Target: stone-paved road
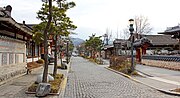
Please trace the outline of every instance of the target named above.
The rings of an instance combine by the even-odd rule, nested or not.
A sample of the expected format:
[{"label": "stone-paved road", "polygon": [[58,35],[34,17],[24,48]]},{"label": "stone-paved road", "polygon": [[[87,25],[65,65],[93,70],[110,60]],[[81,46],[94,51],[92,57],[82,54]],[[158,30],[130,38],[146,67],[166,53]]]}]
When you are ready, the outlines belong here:
[{"label": "stone-paved road", "polygon": [[82,58],[78,57],[74,57],[72,60],[72,63],[70,72],[68,78],[68,82],[66,88],[64,97],[67,98],[180,98],[176,96],[167,95],[144,85],[137,83],[126,78],[120,75],[110,71],[106,69],[88,61]]}]

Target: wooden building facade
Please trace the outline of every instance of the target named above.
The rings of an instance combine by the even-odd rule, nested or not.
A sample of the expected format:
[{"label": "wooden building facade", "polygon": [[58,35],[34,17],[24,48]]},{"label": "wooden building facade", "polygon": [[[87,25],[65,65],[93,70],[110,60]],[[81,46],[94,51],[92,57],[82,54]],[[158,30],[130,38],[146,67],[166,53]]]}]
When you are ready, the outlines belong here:
[{"label": "wooden building facade", "polygon": [[[32,28],[25,24],[25,22],[21,23],[17,23],[11,16],[11,12],[12,8],[11,6],[7,6],[5,9],[1,8],[0,9],[0,66],[5,65],[14,65],[22,63],[30,62],[34,60],[34,58],[39,56],[39,46],[34,43],[32,39],[33,34],[32,32]],[[27,61],[27,59],[28,58],[31,60]]]}]

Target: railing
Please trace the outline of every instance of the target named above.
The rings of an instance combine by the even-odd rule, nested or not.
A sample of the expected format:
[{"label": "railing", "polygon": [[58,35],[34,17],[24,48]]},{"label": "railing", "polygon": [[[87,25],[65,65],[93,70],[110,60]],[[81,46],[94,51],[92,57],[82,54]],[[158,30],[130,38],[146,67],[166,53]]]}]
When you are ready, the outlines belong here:
[{"label": "railing", "polygon": [[164,56],[160,55],[152,55],[148,56],[144,56],[141,58],[145,59],[154,60],[169,61],[180,62],[180,56],[166,56],[162,55]]}]

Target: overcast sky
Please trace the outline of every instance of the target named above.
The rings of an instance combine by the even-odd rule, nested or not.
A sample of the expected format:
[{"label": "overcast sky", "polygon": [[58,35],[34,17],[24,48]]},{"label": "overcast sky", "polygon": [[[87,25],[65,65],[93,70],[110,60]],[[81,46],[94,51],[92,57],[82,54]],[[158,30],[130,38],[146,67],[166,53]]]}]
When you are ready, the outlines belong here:
[{"label": "overcast sky", "polygon": [[[168,27],[174,26],[179,24],[180,22],[180,16],[179,9],[180,0],[74,0],[75,4],[76,2],[76,7],[68,11],[68,15],[70,16],[74,23],[74,24],[78,26],[77,31],[76,29],[77,35],[73,35],[76,37],[82,38],[83,39],[87,39],[92,33],[96,33],[96,35],[102,35],[107,32],[106,31],[107,27],[111,32],[112,29],[112,32],[113,38],[117,38],[117,36],[116,32],[118,31],[119,34],[118,38],[120,38],[119,36],[122,35],[122,30],[127,27],[129,19],[141,15],[148,17],[150,25],[153,27],[153,34],[157,34],[157,32],[159,32],[163,31]],[[41,8],[41,4],[42,4],[41,0],[0,0],[0,6],[3,7],[7,5],[11,5],[13,9],[12,12],[12,16],[17,22],[21,22],[24,20],[28,23],[32,24],[37,23],[41,22],[40,21],[36,19],[36,12]]]}]

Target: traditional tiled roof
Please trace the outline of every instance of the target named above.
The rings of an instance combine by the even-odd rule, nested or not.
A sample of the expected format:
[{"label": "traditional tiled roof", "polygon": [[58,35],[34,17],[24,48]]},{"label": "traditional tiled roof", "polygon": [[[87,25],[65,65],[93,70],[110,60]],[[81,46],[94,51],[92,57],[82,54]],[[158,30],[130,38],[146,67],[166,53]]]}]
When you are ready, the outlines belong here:
[{"label": "traditional tiled roof", "polygon": [[174,39],[171,38],[171,35],[142,35],[142,37],[145,37],[151,41],[152,45],[174,45],[178,44],[178,40]]},{"label": "traditional tiled roof", "polygon": [[37,25],[38,24],[25,24],[32,29],[34,28],[32,27]]},{"label": "traditional tiled roof", "polygon": [[26,24],[19,23],[19,25],[20,25],[25,29],[26,29],[31,32],[32,32],[33,29],[29,26]]},{"label": "traditional tiled roof", "polygon": [[114,47],[114,45],[105,45],[105,46],[101,48],[104,50],[106,50]]},{"label": "traditional tiled roof", "polygon": [[143,47],[144,45],[148,46],[146,45],[151,46],[153,44],[151,42],[147,37],[143,37],[143,38],[136,40],[133,44],[134,47],[138,48],[139,47]]},{"label": "traditional tiled roof", "polygon": [[115,39],[115,41],[113,42],[120,43],[121,43],[122,46],[126,47],[130,47],[130,43],[131,43],[129,39]]},{"label": "traditional tiled roof", "polygon": [[112,42],[115,43],[123,43],[127,41],[128,40],[122,39],[116,39]]},{"label": "traditional tiled roof", "polygon": [[180,25],[172,27],[167,27],[167,28],[164,32],[160,32],[157,34],[162,34],[173,35],[178,33],[179,31],[180,33]]},{"label": "traditional tiled roof", "polygon": [[14,29],[17,29],[27,34],[32,35],[32,34],[31,30],[27,29],[27,28],[22,26],[22,25],[18,23],[11,17],[11,12],[12,8],[9,4],[6,8],[7,9],[0,8],[0,24],[1,22],[0,26],[1,25],[8,28],[10,27]]},{"label": "traditional tiled roof", "polygon": [[5,23],[10,24],[22,31],[30,35],[32,35],[32,32],[31,32],[20,25],[12,18],[10,17],[11,18],[0,17],[0,21],[1,23]]}]

